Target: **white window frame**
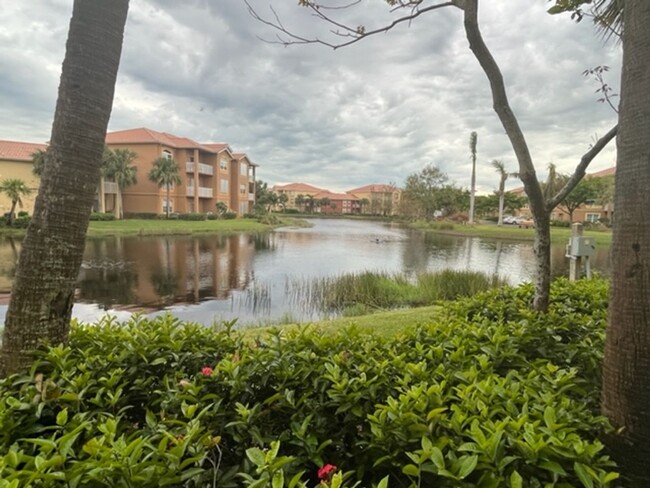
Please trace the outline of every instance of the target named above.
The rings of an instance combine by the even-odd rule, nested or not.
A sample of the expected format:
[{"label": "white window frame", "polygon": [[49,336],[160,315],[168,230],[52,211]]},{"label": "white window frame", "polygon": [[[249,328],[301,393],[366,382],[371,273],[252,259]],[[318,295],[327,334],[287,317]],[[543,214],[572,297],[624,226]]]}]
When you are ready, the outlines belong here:
[{"label": "white window frame", "polygon": [[224,179],[221,179],[219,189],[221,193],[228,193],[229,191],[229,184],[228,180]]},{"label": "white window frame", "polygon": [[601,214],[599,213],[593,212],[595,213],[586,213],[585,216],[585,222],[594,223],[598,222],[600,220]]},{"label": "white window frame", "polygon": [[227,159],[223,158],[221,158],[220,161],[220,169],[226,171],[228,170],[228,163]]}]

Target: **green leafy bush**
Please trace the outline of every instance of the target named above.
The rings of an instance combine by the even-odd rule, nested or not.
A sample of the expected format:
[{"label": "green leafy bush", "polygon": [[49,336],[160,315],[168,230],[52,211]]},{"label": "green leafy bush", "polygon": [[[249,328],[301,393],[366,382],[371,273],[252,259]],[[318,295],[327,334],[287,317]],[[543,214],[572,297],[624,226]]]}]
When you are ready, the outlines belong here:
[{"label": "green leafy bush", "polygon": [[195,221],[202,221],[207,220],[207,214],[203,213],[179,213],[178,216],[178,220]]},{"label": "green leafy bush", "polygon": [[[126,212],[123,216],[127,219],[135,219],[154,220],[160,218],[160,214],[152,212]],[[162,217],[164,218],[164,214]]]},{"label": "green leafy bush", "polygon": [[111,221],[115,220],[115,215],[111,213],[105,212],[106,213],[98,212],[93,212],[90,216],[90,221]]},{"label": "green leafy bush", "polygon": [[22,210],[17,213],[18,218],[19,217],[25,217],[29,216],[29,213],[26,211]]},{"label": "green leafy bush", "polygon": [[567,228],[571,226],[571,222],[562,220],[551,220],[550,224],[554,227],[558,227]]},{"label": "green leafy bush", "polygon": [[231,211],[226,211],[228,212],[224,212],[222,216],[223,219],[228,220],[236,219],[237,215],[236,213]]},{"label": "green leafy bush", "polygon": [[207,328],[162,316],[151,320],[138,317],[122,325],[108,319],[96,325],[74,325],[69,346],[44,350],[29,375],[15,376],[0,381],[0,486],[60,486],[315,487],[326,470],[330,486],[395,487],[483,487],[610,486],[617,475],[598,438],[608,427],[597,413],[607,291],[602,281],[584,281],[573,285],[561,280],[553,285],[551,310],[547,317],[528,311],[532,286],[491,291],[449,306],[437,324],[423,324],[390,340],[350,328],[329,336],[309,327],[267,333],[259,338],[234,332],[231,327]]}]

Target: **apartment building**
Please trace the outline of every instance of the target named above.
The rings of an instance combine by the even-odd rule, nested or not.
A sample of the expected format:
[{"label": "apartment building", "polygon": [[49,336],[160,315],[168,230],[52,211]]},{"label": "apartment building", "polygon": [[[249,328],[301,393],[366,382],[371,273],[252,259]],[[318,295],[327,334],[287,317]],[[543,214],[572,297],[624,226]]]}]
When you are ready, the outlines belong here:
[{"label": "apartment building", "polygon": [[[612,221],[614,210],[613,202],[603,203],[599,203],[592,201],[578,207],[573,213],[572,222],[585,222]],[[551,212],[551,220],[564,221],[569,221],[569,213],[564,210],[560,204]],[[585,178],[593,178],[614,177],[616,172],[616,166],[586,175]],[[530,217],[531,213],[528,203],[527,203],[515,213],[519,216]],[[509,191],[520,197],[527,197],[523,187],[520,187]]]},{"label": "apartment building", "polygon": [[318,193],[313,197],[315,202],[314,209],[317,213],[330,214],[361,214],[361,206],[360,199],[349,193],[336,193],[326,190]]},{"label": "apartment building", "polygon": [[[146,128],[140,128],[107,133],[106,144],[112,149],[129,149],[137,154],[134,164],[137,168],[137,183],[122,190],[124,214],[151,213],[162,214],[168,209],[174,212],[191,212],[202,213],[215,212],[217,202],[223,202],[231,210],[240,216],[251,211],[254,204],[255,190],[256,165],[245,154],[235,153],[229,145],[224,143],[200,143],[191,139]],[[148,175],[154,165],[154,161],[161,157],[172,159],[180,166],[180,175],[181,183],[171,188],[168,202],[166,198],[166,189],[149,180]]]},{"label": "apartment building", "polygon": [[327,190],[303,183],[291,183],[283,185],[276,185],[272,187],[272,190],[280,195],[282,194],[286,194],[288,199],[286,203],[286,208],[291,208],[303,210],[304,204],[298,205],[296,202],[296,196],[301,195],[304,197],[313,197],[318,194]]},{"label": "apartment building", "polygon": [[378,215],[393,215],[397,213],[399,206],[401,194],[401,190],[394,185],[390,184],[370,184],[347,191],[365,203],[362,206],[362,213]]},{"label": "apartment building", "polygon": [[[20,179],[32,190],[30,194],[21,198],[23,204],[23,208],[18,208],[17,211],[24,210],[32,214],[39,184],[39,179],[33,172],[33,154],[39,150],[46,150],[47,145],[43,144],[24,142],[0,140],[0,181],[8,179]],[[0,192],[0,216],[11,209],[11,200],[5,195]]]}]

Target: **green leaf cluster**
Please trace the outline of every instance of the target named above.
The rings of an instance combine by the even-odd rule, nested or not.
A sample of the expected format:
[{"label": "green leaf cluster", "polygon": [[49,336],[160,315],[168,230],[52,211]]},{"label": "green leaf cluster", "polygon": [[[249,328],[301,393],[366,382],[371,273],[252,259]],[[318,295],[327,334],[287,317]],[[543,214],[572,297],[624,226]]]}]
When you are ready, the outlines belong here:
[{"label": "green leaf cluster", "polygon": [[260,339],[234,331],[231,324],[208,328],[164,316],[151,319],[137,317],[123,325],[109,319],[94,325],[73,325],[69,346],[44,349],[29,374],[12,376],[0,382],[0,487],[53,487],[256,486],[287,487],[318,486],[317,470],[326,463],[338,467],[329,486],[548,487],[610,486],[618,473],[598,439],[609,427],[597,411],[607,297],[606,283],[596,280],[571,284],[563,280],[553,283],[551,313],[542,316],[529,311],[532,286],[494,290],[450,305],[437,323],[421,324],[395,338],[384,338],[350,328],[329,336],[310,327],[277,331]]}]

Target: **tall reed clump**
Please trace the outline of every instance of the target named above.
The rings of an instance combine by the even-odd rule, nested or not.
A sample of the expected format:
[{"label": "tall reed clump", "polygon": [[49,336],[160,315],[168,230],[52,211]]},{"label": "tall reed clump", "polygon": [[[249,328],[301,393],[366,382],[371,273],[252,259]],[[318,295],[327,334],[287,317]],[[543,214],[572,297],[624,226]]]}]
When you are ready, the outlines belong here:
[{"label": "tall reed clump", "polygon": [[382,272],[367,272],[346,274],[332,278],[322,278],[306,287],[311,303],[324,310],[344,311],[354,309],[383,309],[403,307],[432,305],[439,301],[471,296],[489,289],[506,285],[506,281],[498,276],[472,271],[443,270],[443,271],[420,273],[412,280],[405,274],[390,274]]}]

